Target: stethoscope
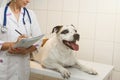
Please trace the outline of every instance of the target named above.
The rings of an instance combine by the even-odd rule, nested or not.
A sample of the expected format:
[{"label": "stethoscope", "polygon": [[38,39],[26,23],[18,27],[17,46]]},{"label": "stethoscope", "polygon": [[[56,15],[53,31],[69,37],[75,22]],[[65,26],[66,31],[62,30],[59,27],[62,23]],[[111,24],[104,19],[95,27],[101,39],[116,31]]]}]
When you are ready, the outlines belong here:
[{"label": "stethoscope", "polygon": [[[1,32],[4,33],[8,32],[7,31],[7,26],[6,28],[7,20],[7,13],[6,15],[8,8],[8,7],[10,3],[10,2],[5,6],[4,13],[3,24],[1,28]],[[22,20],[24,25],[26,25],[25,21],[24,17],[25,19],[25,13],[27,13],[30,25],[32,24],[30,15],[29,14],[28,10],[24,7],[23,10],[24,10],[23,15],[23,20]]]}]

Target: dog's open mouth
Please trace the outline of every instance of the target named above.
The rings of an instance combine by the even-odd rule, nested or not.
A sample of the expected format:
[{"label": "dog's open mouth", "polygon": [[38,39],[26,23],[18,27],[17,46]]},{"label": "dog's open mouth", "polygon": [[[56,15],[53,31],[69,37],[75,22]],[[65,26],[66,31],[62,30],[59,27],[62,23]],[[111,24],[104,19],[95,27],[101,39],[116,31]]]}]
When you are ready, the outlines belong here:
[{"label": "dog's open mouth", "polygon": [[75,43],[77,42],[75,41],[69,41],[63,40],[63,43],[71,49],[77,51],[79,50],[79,45]]}]

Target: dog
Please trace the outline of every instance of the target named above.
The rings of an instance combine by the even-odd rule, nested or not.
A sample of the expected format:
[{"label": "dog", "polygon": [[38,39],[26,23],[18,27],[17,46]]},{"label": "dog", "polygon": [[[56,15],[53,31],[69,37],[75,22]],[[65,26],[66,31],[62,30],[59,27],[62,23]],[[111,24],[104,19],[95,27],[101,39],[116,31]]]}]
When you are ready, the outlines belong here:
[{"label": "dog", "polygon": [[68,25],[64,26],[60,25],[61,26],[57,25],[59,26],[54,27],[52,31],[53,35],[50,39],[49,38],[43,46],[41,51],[40,49],[40,51],[39,55],[37,59],[41,64],[42,66],[46,68],[55,70],[59,72],[62,76],[62,77],[66,79],[70,78],[70,74],[71,74],[66,67],[70,67],[68,66],[74,67],[78,69],[93,75],[96,75],[97,73],[96,71],[91,68],[86,66],[79,63],[77,58],[74,56],[74,52],[79,50],[79,45],[77,44],[78,40],[79,42],[80,36],[77,31],[75,27],[72,25]]}]

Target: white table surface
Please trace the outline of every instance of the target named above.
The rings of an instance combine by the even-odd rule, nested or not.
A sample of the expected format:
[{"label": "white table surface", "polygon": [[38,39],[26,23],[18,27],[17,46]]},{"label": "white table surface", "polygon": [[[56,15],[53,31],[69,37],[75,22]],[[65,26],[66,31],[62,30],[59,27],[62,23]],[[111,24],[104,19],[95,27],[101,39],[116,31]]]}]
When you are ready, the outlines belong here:
[{"label": "white table surface", "polygon": [[[81,63],[86,65],[89,66],[90,66],[95,69],[98,73],[97,75],[91,75],[77,69],[73,68],[69,68],[70,73],[71,71],[71,76],[69,80],[103,80],[109,75],[110,75],[111,72],[113,68],[113,66],[109,65],[108,65],[97,63],[85,61],[80,60]],[[60,73],[57,72],[52,70],[46,69],[41,67],[41,65],[35,62],[31,61],[30,64],[31,68],[31,72],[34,73],[42,75],[50,76],[53,77],[63,79],[60,74]]]}]

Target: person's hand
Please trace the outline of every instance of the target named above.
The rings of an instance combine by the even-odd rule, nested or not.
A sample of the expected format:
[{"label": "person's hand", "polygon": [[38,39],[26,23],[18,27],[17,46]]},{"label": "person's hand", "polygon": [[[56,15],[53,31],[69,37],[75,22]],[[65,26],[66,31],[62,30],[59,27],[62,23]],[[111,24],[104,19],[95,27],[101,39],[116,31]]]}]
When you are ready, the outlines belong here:
[{"label": "person's hand", "polygon": [[14,48],[11,46],[8,51],[10,54],[20,54],[24,55],[32,52],[36,50],[36,48],[33,44],[31,47],[27,48]]},{"label": "person's hand", "polygon": [[2,45],[1,50],[3,51],[7,50],[13,46],[22,39],[24,38],[28,38],[26,37],[28,36],[23,35],[19,36],[16,42],[4,42]]},{"label": "person's hand", "polygon": [[16,43],[23,39],[23,38],[27,38],[27,36],[25,35],[20,35],[17,40]]},{"label": "person's hand", "polygon": [[36,47],[32,45],[31,47],[27,48],[21,48],[23,47],[19,48],[14,48],[13,46],[18,42],[24,38],[28,38],[26,37],[28,36],[23,35],[19,36],[16,42],[10,46],[9,47],[8,52],[11,54],[24,54],[22,55],[29,53],[30,53],[36,50]]}]

